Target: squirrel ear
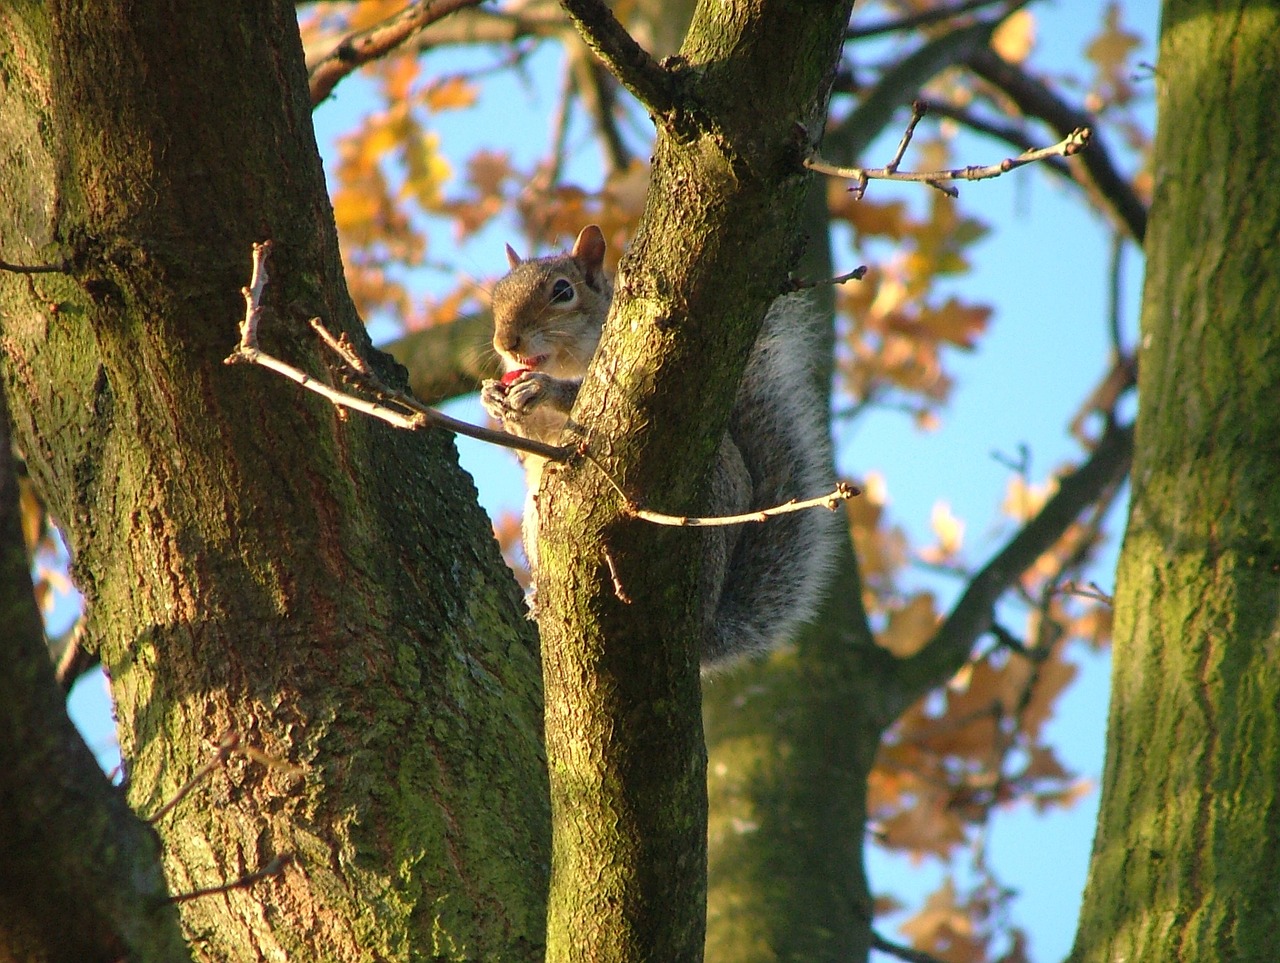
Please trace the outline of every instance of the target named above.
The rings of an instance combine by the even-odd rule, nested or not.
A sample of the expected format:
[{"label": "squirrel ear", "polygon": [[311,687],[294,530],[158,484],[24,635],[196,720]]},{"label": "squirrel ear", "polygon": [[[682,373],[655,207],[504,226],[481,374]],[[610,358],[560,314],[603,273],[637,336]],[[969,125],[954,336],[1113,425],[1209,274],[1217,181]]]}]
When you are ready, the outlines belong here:
[{"label": "squirrel ear", "polygon": [[505,245],[505,250],[510,269],[515,268],[521,264],[522,260],[512,247],[508,244]]},{"label": "squirrel ear", "polygon": [[583,228],[577,238],[570,254],[579,265],[588,281],[593,281],[602,268],[606,244],[604,236],[599,226],[592,224]]}]

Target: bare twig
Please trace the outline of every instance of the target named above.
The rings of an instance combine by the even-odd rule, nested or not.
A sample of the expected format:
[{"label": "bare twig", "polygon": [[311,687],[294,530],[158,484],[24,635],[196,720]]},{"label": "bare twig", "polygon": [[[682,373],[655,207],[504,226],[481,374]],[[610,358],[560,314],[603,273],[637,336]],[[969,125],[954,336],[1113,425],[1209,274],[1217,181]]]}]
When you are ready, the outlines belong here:
[{"label": "bare twig", "polygon": [[886,166],[885,170],[896,173],[914,134],[915,129],[920,121],[925,115],[928,109],[925,103],[919,99],[912,102],[912,111],[910,119],[902,137],[892,158]]},{"label": "bare twig", "polygon": [[412,4],[399,13],[366,30],[350,35],[338,43],[331,53],[317,63],[309,72],[309,82],[312,107],[324,101],[340,81],[361,66],[386,55],[405,43],[427,26],[460,9],[477,5],[483,0],[423,0],[423,2]]},{"label": "bare twig", "polygon": [[232,755],[238,753],[261,764],[295,775],[301,775],[304,770],[288,762],[265,753],[255,747],[243,743],[240,732],[229,729],[220,739],[211,758],[200,766],[175,794],[148,819],[149,823],[155,824],[187,796],[190,792],[213,772],[226,764]]},{"label": "bare twig", "polygon": [[[924,172],[903,172],[889,166],[873,169],[836,166],[823,161],[815,155],[804,161],[807,168],[831,176],[854,180],[856,185],[850,189],[858,198],[862,197],[870,180],[884,180],[926,183],[953,197],[958,195],[958,190],[942,182],[956,180],[974,181],[996,177],[1022,166],[1052,157],[1071,156],[1078,153],[1088,146],[1091,135],[1090,128],[1082,127],[1074,130],[1056,144],[1008,158],[995,164]],[[908,140],[916,118],[913,111],[913,123],[903,141]]]},{"label": "bare twig", "polygon": [[1075,596],[1101,602],[1114,608],[1114,596],[1106,592],[1095,581],[1090,581],[1083,587],[1072,581],[1068,581],[1060,586],[1057,590],[1059,594]]},{"label": "bare twig", "polygon": [[311,320],[311,326],[328,346],[384,400],[373,401],[332,388],[293,366],[261,351],[258,347],[258,329],[261,318],[263,293],[268,280],[267,258],[270,252],[270,240],[253,245],[253,270],[250,285],[243,289],[246,305],[246,314],[240,326],[240,342],[223,363],[250,363],[264,367],[323,397],[336,407],[356,410],[402,429],[417,430],[432,426],[558,461],[565,461],[572,450],[546,444],[462,422],[425,405],[406,393],[392,388],[381,381],[345,339],[334,338],[316,318]]},{"label": "bare twig", "polygon": [[56,273],[70,273],[71,265],[67,260],[55,264],[33,265],[22,265],[0,260],[0,270],[15,273],[25,274]]},{"label": "bare twig", "polygon": [[627,499],[626,510],[632,515],[655,524],[677,527],[720,527],[764,521],[771,517],[821,507],[834,511],[839,507],[840,503],[862,493],[856,487],[841,481],[831,493],[801,501],[793,500],[785,504],[758,511],[731,516],[705,517],[673,516],[641,509]]},{"label": "bare twig", "polygon": [[829,278],[817,280],[811,280],[800,278],[789,278],[788,290],[792,292],[827,284],[834,285],[840,285],[852,280],[861,280],[866,274],[868,269],[866,265],[862,265],[844,274]]},{"label": "bare twig", "polygon": [[[857,40],[892,33],[903,32],[947,20],[1006,0],[967,0],[957,4],[929,9],[893,20],[883,21],[852,27],[845,34],[846,39]],[[1027,0],[1013,4],[1013,9],[1024,6]]]},{"label": "bare twig", "polygon": [[184,893],[171,896],[167,899],[167,903],[181,903],[203,897],[227,892],[237,889],[247,888],[264,879],[279,876],[294,859],[293,853],[283,853],[274,857],[259,870],[249,873],[229,882]]},{"label": "bare twig", "polygon": [[614,591],[617,598],[624,604],[630,605],[633,602],[626,592],[619,575],[615,562],[610,553],[605,549],[604,556],[610,575]]},{"label": "bare twig", "polygon": [[[967,65],[979,76],[993,84],[1010,97],[1022,112],[1045,121],[1060,134],[1092,123],[1091,115],[1067,103],[1045,83],[1030,75],[1025,69],[1002,58],[987,46],[967,59]],[[1095,138],[1091,148],[1082,158],[1084,176],[1080,178],[1087,188],[1092,188],[1102,196],[1135,240],[1141,244],[1145,234],[1147,215],[1146,207],[1129,182],[1118,170],[1101,138]]]},{"label": "bare twig", "polygon": [[459,421],[421,403],[409,393],[387,386],[344,335],[335,337],[317,317],[310,320],[311,327],[352,373],[379,397],[375,401],[334,389],[258,348],[258,330],[262,312],[261,299],[268,280],[267,259],[270,252],[269,240],[253,246],[253,268],[250,285],[242,289],[247,309],[240,327],[240,342],[223,363],[254,363],[281,375],[330,401],[336,408],[356,410],[406,431],[437,427],[486,442],[540,456],[557,463],[567,462],[576,452],[597,468],[621,498],[626,514],[657,524],[680,527],[715,527],[765,521],[768,517],[819,507],[835,510],[841,502],[861,493],[854,486],[841,482],[830,494],[739,515],[722,517],[673,516],[644,509],[628,496],[599,461],[585,447],[555,446]]},{"label": "bare twig", "polygon": [[212,757],[198,768],[169,801],[160,807],[147,821],[152,824],[158,823],[161,818],[174,808],[201,782],[217,769],[224,765],[240,743],[240,734],[234,730],[230,730],[221,737]]},{"label": "bare twig", "polygon": [[[1025,123],[1009,123],[981,116],[968,107],[960,107],[936,98],[924,100],[931,115],[952,120],[974,132],[993,139],[1002,141],[1020,151],[1035,149],[1036,143]],[[1063,158],[1051,157],[1042,162],[1042,167],[1078,185],[1071,167]]]}]

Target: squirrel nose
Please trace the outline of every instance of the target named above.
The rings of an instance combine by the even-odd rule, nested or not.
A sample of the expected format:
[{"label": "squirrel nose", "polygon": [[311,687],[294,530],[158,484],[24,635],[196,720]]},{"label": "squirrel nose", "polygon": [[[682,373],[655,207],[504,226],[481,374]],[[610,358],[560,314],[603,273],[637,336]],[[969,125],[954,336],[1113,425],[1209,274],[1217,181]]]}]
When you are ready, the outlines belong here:
[{"label": "squirrel nose", "polygon": [[515,354],[520,342],[519,336],[514,333],[506,332],[495,332],[494,343],[498,350],[510,354]]}]

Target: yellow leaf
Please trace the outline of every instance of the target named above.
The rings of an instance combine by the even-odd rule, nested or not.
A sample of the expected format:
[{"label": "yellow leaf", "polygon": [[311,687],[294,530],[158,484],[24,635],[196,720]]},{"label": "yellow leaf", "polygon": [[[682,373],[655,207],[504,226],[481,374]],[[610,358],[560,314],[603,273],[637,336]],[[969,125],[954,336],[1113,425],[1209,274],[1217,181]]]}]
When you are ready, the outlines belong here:
[{"label": "yellow leaf", "polygon": [[406,168],[406,178],[401,191],[401,197],[413,197],[424,210],[437,209],[441,202],[441,189],[452,173],[447,161],[439,152],[439,138],[437,133],[428,131],[408,141],[403,149]]},{"label": "yellow leaf", "polygon": [[1025,521],[1037,513],[1051,495],[1057,491],[1058,486],[1057,479],[1051,478],[1039,484],[1028,484],[1024,476],[1016,475],[1010,479],[1001,510],[1011,518],[1017,521]]},{"label": "yellow leaf", "polygon": [[961,547],[964,531],[964,523],[953,514],[948,503],[942,499],[934,503],[931,515],[931,526],[939,541],[939,548],[945,556],[955,555]]},{"label": "yellow leaf", "polygon": [[476,89],[462,78],[454,76],[432,84],[424,91],[424,103],[432,112],[463,109],[473,106],[477,99]]},{"label": "yellow leaf", "polygon": [[1012,63],[1023,63],[1035,46],[1036,36],[1036,25],[1034,16],[1030,11],[1023,9],[1006,18],[992,35],[991,46],[1002,58]]},{"label": "yellow leaf", "polygon": [[399,13],[403,10],[405,5],[404,0],[362,0],[362,2],[352,5],[352,11],[347,26],[348,30],[353,32],[366,30]]},{"label": "yellow leaf", "polygon": [[931,592],[923,592],[914,596],[903,606],[890,613],[887,627],[876,638],[877,643],[896,656],[903,658],[911,656],[923,648],[932,636],[938,622],[935,599]]}]

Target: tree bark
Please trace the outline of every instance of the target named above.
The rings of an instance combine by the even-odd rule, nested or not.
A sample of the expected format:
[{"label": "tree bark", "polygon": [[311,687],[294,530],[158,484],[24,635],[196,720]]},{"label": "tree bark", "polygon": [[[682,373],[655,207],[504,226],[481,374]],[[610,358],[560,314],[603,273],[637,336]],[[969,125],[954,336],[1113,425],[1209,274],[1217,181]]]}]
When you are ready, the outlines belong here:
[{"label": "tree bark", "polygon": [[0,818],[6,830],[0,836],[0,955],[10,961],[114,961],[125,957],[142,963],[188,959],[175,908],[167,905],[158,841],[153,831],[127,809],[122,792],[109,784],[67,715],[44,640],[21,530],[17,481],[13,470],[6,405],[0,393],[0,626],[0,660],[6,669],[0,676]]},{"label": "tree bark", "polygon": [[1164,5],[1157,75],[1156,190],[1148,233],[1133,493],[1117,584],[1113,687],[1100,818],[1073,961],[1154,960],[1207,961],[1272,959],[1280,910],[1280,623],[1280,283],[1274,247],[1280,228],[1280,140],[1275,108],[1280,86],[1274,64],[1280,16],[1272,5],[1175,0]]},{"label": "tree bark", "polygon": [[[0,193],[5,195],[0,260],[67,266],[63,274],[0,274],[0,371],[21,448],[74,553],[74,575],[89,604],[88,639],[111,677],[133,809],[154,815],[206,761],[228,732],[240,747],[158,821],[169,887],[179,895],[236,881],[266,867],[284,867],[272,877],[181,903],[182,922],[198,958],[214,960],[428,958],[537,960],[542,954],[549,832],[535,641],[450,439],[437,432],[412,436],[360,419],[341,419],[328,404],[261,370],[221,363],[235,344],[252,241],[272,237],[276,251],[263,346],[320,375],[326,366],[305,323],[314,314],[375,357],[344,293],[334,228],[315,144],[293,5],[288,3],[13,3],[0,12],[0,125],[11,137],[0,157]],[[400,377],[383,355],[374,359],[389,379]]]},{"label": "tree bark", "polygon": [[[800,210],[809,178],[801,163],[810,139],[818,137],[849,11],[849,3],[789,4],[760,0],[731,8],[700,4],[678,61],[662,69],[618,45],[607,24],[586,24],[593,43],[660,120],[649,197],[637,236],[620,269],[613,311],[573,416],[594,459],[643,506],[678,513],[691,511],[727,421],[734,388],[767,306],[782,291],[799,250]],[[699,695],[696,543],[687,530],[661,528],[627,518],[618,494],[594,463],[574,464],[541,487],[539,596],[547,702],[547,744],[556,835],[548,925],[549,960],[701,960],[705,925],[706,787]],[[580,21],[594,16],[594,4],[565,4]]]}]

